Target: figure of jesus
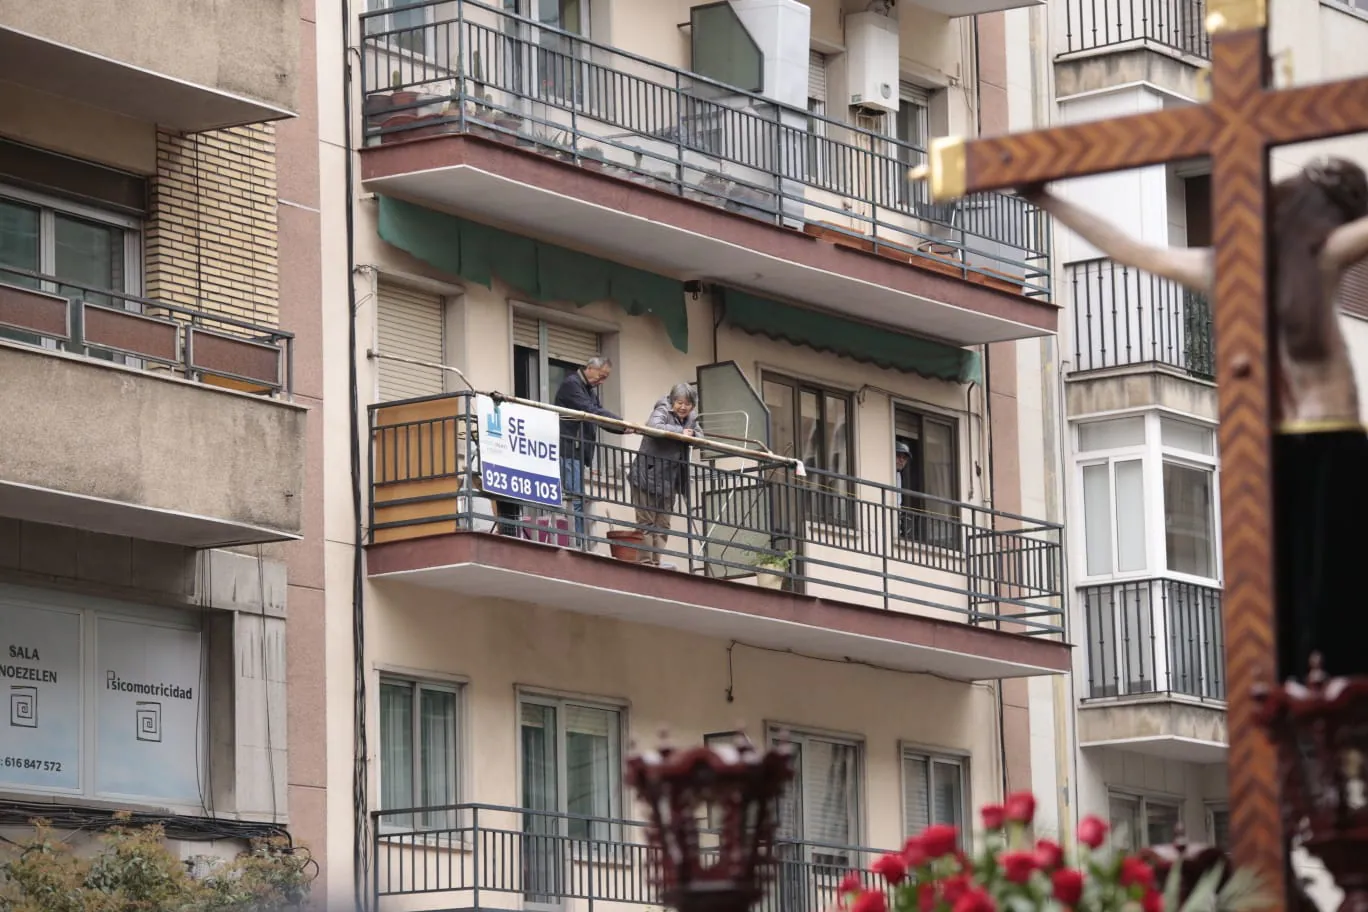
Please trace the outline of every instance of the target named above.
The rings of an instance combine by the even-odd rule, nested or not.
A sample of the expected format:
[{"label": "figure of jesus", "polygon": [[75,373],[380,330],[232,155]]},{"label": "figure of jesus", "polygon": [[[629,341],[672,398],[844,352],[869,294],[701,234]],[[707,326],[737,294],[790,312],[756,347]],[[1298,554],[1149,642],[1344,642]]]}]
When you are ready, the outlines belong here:
[{"label": "figure of jesus", "polygon": [[[1341,277],[1348,268],[1368,256],[1368,180],[1362,167],[1343,159],[1329,159],[1310,164],[1299,174],[1275,184],[1271,199],[1269,296],[1275,336],[1269,342],[1275,357],[1273,409],[1276,423],[1272,450],[1279,677],[1305,679],[1312,652],[1320,652],[1330,675],[1368,674],[1368,611],[1362,600],[1368,574],[1361,543],[1368,539],[1368,434],[1363,426],[1354,374],[1336,306]],[[1212,248],[1164,248],[1143,244],[1102,219],[1035,186],[1021,193],[1115,261],[1171,280],[1210,297],[1214,282],[1214,257]]]}]

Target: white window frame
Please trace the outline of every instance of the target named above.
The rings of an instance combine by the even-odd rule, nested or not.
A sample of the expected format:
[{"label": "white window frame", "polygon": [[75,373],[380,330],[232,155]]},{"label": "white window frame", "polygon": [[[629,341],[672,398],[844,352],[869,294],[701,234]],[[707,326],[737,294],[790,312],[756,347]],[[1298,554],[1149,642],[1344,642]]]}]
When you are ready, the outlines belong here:
[{"label": "white window frame", "polygon": [[1227,818],[1227,835],[1229,831],[1229,809],[1228,802],[1221,801],[1219,802],[1207,802],[1205,810],[1207,837],[1207,842],[1212,845],[1217,845],[1215,820],[1217,815],[1224,814]]},{"label": "white window frame", "polygon": [[[906,79],[900,78],[899,87],[899,112],[884,114],[884,132],[891,140],[909,142],[898,136],[898,119],[906,105],[913,105],[921,110],[925,134],[921,143],[921,151],[916,160],[904,164],[914,167],[925,163],[932,135],[931,114],[931,90],[915,84]],[[893,176],[893,198],[901,208],[914,208],[926,193],[918,189],[921,185],[908,180],[905,168],[895,168]],[[897,159],[900,147],[890,141],[886,146],[889,157]]]},{"label": "white window frame", "polygon": [[[422,18],[421,26],[406,26],[422,28],[419,33],[423,38],[422,47],[418,49],[406,48],[386,41],[382,46],[379,41],[370,46],[374,48],[373,53],[383,53],[384,55],[425,65],[435,65],[436,61],[430,54],[427,38],[436,31],[429,28],[436,21],[435,6],[426,6],[418,9]],[[365,13],[382,13],[395,7],[407,5],[412,0],[367,0]],[[384,85],[369,87],[374,91],[385,91],[391,87],[388,78],[390,67],[375,68],[387,77]],[[401,26],[389,25],[380,31],[387,31]],[[360,37],[364,44],[364,32]]]},{"label": "white window frame", "polygon": [[[900,788],[900,815],[905,838],[915,835],[906,817],[907,799],[912,784],[908,782],[905,773],[905,763],[908,758],[924,761],[927,765],[927,782],[923,784],[926,789],[928,813],[932,824],[951,823],[959,827],[962,832],[971,825],[971,810],[973,806],[971,798],[970,757],[967,753],[928,748],[912,742],[901,742],[898,757]],[[955,766],[959,772],[961,796],[958,821],[944,821],[936,819],[934,800],[934,770],[937,763]]]},{"label": "white window frame", "polygon": [[1128,789],[1108,787],[1107,791],[1108,807],[1108,822],[1110,823],[1111,800],[1134,802],[1141,824],[1141,832],[1137,834],[1137,843],[1131,847],[1134,852],[1150,846],[1149,837],[1149,808],[1153,805],[1176,809],[1177,813],[1177,822],[1181,825],[1184,821],[1185,802],[1181,797],[1141,792]]},{"label": "white window frame", "polygon": [[[1072,557],[1078,569],[1077,587],[1082,587],[1155,578],[1160,578],[1219,588],[1223,579],[1221,519],[1219,509],[1219,452],[1207,455],[1163,445],[1161,433],[1161,417],[1199,425],[1215,434],[1215,427],[1211,422],[1173,410],[1151,408],[1093,415],[1085,421],[1072,422],[1074,457],[1073,481],[1078,494],[1071,511],[1079,534],[1073,537]],[[1167,561],[1163,488],[1163,467],[1165,462],[1211,471],[1213,488],[1213,540],[1215,577],[1205,577],[1169,570]],[[1136,460],[1142,461],[1145,538],[1145,570],[1116,571],[1116,541],[1115,463]],[[1083,470],[1086,466],[1109,464],[1112,562],[1110,573],[1089,575],[1087,564],[1087,531],[1085,519]],[[1131,446],[1081,451],[1080,425],[1101,421],[1144,417],[1145,435],[1143,443]]]},{"label": "white window frame", "polygon": [[[383,731],[382,719],[383,705],[379,698],[380,688],[386,685],[412,687],[414,697],[412,705],[411,734],[412,794],[410,807],[422,807],[419,792],[422,774],[421,751],[422,717],[421,710],[421,695],[423,691],[436,691],[454,694],[453,720],[454,742],[451,746],[450,760],[452,780],[455,784],[456,794],[451,804],[455,806],[461,803],[465,794],[463,745],[466,741],[465,683],[458,681],[434,679],[420,675],[381,669],[379,673],[376,702],[376,723],[378,731]],[[443,826],[440,822],[434,826],[431,820],[414,821],[408,826],[398,826],[382,817],[382,832],[421,832],[431,829],[449,829],[459,826],[459,813],[454,813],[452,819]],[[383,798],[383,753],[378,753],[376,760],[376,794]]]},{"label": "white window frame", "polygon": [[[55,217],[60,214],[117,228],[124,233],[124,288],[112,290],[117,294],[141,296],[143,283],[143,267],[142,246],[143,224],[140,219],[110,210],[70,201],[57,196],[21,189],[9,184],[0,183],[0,198],[8,198],[20,204],[40,209],[39,240],[39,273],[50,276],[54,275],[56,258]],[[43,289],[55,292],[55,283],[45,283]],[[0,282],[5,281],[5,274],[0,271]]]},{"label": "white window frame", "polygon": [[[867,814],[864,805],[868,794],[867,779],[867,752],[864,739],[858,735],[828,731],[807,726],[798,726],[771,722],[766,725],[768,747],[773,747],[781,743],[793,742],[802,745],[812,741],[826,742],[853,748],[856,756],[855,796],[849,811],[851,830],[855,837],[850,847],[857,848],[864,845]],[[800,834],[799,840],[810,852],[813,847],[808,841],[805,834]]]},{"label": "white window frame", "polygon": [[1337,12],[1343,13],[1363,19],[1368,19],[1368,0],[1321,0],[1321,4]]},{"label": "white window frame", "polygon": [[[551,707],[556,710],[557,770],[558,808],[552,814],[563,815],[568,814],[565,803],[568,791],[565,743],[565,710],[569,705],[614,713],[617,719],[612,746],[614,756],[610,758],[609,820],[622,820],[626,794],[621,774],[625,761],[624,745],[629,731],[627,702],[607,698],[519,688],[516,693],[514,715],[516,752],[517,798],[519,807],[525,807],[526,798],[522,788],[524,763],[521,733],[521,710],[523,703]],[[563,832],[562,837],[571,842],[576,857],[600,854],[598,840],[571,840]],[[604,841],[610,843],[622,840],[621,825],[615,822],[609,825],[609,834]]]},{"label": "white window frame", "polygon": [[[69,802],[109,804],[128,810],[166,810],[186,816],[213,817],[213,782],[210,777],[210,719],[215,711],[233,713],[232,705],[217,707],[209,686],[210,640],[198,614],[82,595],[0,584],[0,600],[24,608],[80,615],[81,637],[80,768],[80,787],[76,789],[45,789],[7,783],[0,785],[0,794],[64,798]],[[98,695],[101,676],[98,651],[98,619],[111,618],[200,634],[200,667],[197,684],[200,695],[197,712],[200,727],[197,749],[201,804],[183,805],[155,796],[101,794],[95,786],[98,763]]]}]

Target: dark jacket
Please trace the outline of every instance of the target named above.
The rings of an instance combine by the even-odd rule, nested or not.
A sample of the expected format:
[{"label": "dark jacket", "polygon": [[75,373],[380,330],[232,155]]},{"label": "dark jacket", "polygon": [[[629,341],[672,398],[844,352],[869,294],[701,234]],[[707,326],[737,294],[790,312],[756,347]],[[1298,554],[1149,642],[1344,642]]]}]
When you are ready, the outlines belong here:
[{"label": "dark jacket", "polygon": [[[688,496],[689,482],[688,465],[690,458],[690,445],[677,440],[647,436],[643,439],[627,480],[633,487],[658,497],[673,499],[675,495]],[[681,423],[670,407],[670,400],[666,396],[657,402],[647,423],[649,427],[659,430],[680,433],[695,428],[697,423],[697,411],[691,412],[686,421]]]},{"label": "dark jacket", "polygon": [[[565,377],[556,394],[554,404],[559,407],[583,412],[617,420],[622,419],[601,405],[598,390],[590,385],[581,370],[576,370]],[[593,466],[598,426],[593,422],[561,417],[561,459],[580,459],[586,468]]]}]

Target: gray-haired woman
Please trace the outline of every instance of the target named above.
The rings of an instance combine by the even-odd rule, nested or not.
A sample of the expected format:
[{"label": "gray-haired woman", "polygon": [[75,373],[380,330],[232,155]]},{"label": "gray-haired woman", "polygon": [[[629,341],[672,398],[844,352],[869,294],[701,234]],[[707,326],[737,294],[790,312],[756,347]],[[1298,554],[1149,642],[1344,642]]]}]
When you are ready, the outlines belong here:
[{"label": "gray-haired woman", "polygon": [[[643,441],[628,476],[636,523],[644,528],[648,543],[655,551],[646,553],[643,562],[659,565],[669,534],[671,518],[677,497],[688,496],[689,479],[688,468],[690,456],[688,443],[674,439],[647,436]],[[696,393],[690,385],[682,383],[674,386],[668,395],[657,402],[647,422],[649,428],[688,436],[697,436]]]}]

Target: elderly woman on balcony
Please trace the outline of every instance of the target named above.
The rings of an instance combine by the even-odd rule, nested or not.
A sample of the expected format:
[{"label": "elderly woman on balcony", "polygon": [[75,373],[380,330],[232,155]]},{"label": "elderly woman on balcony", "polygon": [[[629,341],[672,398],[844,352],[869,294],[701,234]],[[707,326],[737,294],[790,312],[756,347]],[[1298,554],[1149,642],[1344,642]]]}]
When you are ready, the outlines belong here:
[{"label": "elderly woman on balcony", "polygon": [[[644,553],[643,562],[659,566],[669,534],[672,513],[679,495],[687,499],[689,484],[689,443],[671,438],[648,436],[643,441],[628,476],[636,523],[643,527],[652,551]],[[690,385],[682,383],[675,385],[667,396],[657,401],[646,425],[653,429],[691,437],[697,437],[696,393]]]}]

